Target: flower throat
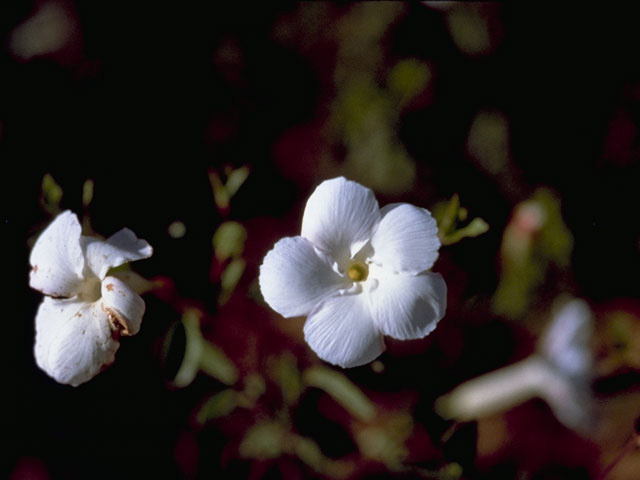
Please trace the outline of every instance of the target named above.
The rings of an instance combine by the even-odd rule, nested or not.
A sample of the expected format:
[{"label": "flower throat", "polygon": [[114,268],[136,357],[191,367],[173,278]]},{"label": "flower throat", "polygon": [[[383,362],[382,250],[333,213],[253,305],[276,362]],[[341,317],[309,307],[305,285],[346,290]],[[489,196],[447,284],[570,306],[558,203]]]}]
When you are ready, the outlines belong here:
[{"label": "flower throat", "polygon": [[347,270],[347,274],[350,279],[357,282],[363,281],[367,279],[368,273],[368,266],[362,262],[356,261],[351,264]]}]

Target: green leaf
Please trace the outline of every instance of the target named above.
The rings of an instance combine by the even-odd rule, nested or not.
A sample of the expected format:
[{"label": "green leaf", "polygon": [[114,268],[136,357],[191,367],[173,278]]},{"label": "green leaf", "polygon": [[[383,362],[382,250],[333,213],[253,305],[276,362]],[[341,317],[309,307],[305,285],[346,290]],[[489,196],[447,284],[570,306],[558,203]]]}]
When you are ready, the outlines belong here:
[{"label": "green leaf", "polygon": [[225,185],[229,198],[233,197],[244,183],[248,177],[250,172],[249,167],[243,166],[230,172],[227,177],[227,181]]},{"label": "green leaf", "polygon": [[303,390],[301,375],[297,365],[296,359],[291,352],[285,351],[280,357],[270,359],[270,371],[271,375],[280,388],[283,396],[284,402],[288,405],[292,405],[296,404]]},{"label": "green leaf", "polygon": [[236,258],[229,263],[221,275],[221,292],[218,301],[219,305],[222,305],[227,302],[241,278],[247,263],[241,258]]},{"label": "green leaf", "polygon": [[389,73],[387,83],[390,91],[395,95],[400,98],[400,104],[405,104],[423,91],[428,85],[431,79],[432,75],[431,71],[426,64],[416,59],[404,59],[395,64]]},{"label": "green leaf", "polygon": [[293,453],[303,462],[318,472],[322,472],[324,469],[325,458],[316,442],[311,439],[297,435],[293,435],[291,441]]},{"label": "green leaf", "polygon": [[173,383],[177,387],[186,387],[193,381],[198,371],[201,370],[225,384],[230,385],[234,384],[238,378],[238,372],[232,361],[225,355],[223,351],[203,338],[200,329],[200,316],[196,310],[187,310],[182,319],[186,335],[186,348],[182,363]]},{"label": "green leaf", "polygon": [[489,224],[482,219],[475,217],[468,225],[449,234],[442,239],[442,243],[445,245],[455,244],[464,238],[472,237],[476,237],[485,233],[489,230]]},{"label": "green leaf", "polygon": [[214,201],[219,210],[225,210],[229,208],[230,202],[230,198],[227,190],[225,186],[222,182],[218,173],[214,171],[209,171],[209,178],[213,193],[214,197]]},{"label": "green leaf", "polygon": [[244,245],[247,238],[247,234],[246,230],[240,223],[233,221],[228,221],[221,224],[214,234],[212,241],[216,258],[218,261],[223,262],[231,258],[237,257],[241,255],[244,249]]},{"label": "green leaf", "polygon": [[40,202],[42,206],[48,213],[55,214],[60,213],[60,204],[63,194],[63,190],[55,181],[51,175],[48,173],[43,176],[41,187],[41,195]]},{"label": "green leaf", "polygon": [[440,203],[434,208],[434,217],[437,221],[439,228],[439,235],[442,239],[451,232],[459,216],[460,203],[458,194],[456,192],[446,204]]},{"label": "green leaf", "polygon": [[186,343],[184,356],[180,367],[173,381],[174,386],[181,388],[188,386],[195,378],[199,370],[200,362],[204,341],[201,334],[199,325],[200,321],[198,313],[188,309],[184,314],[182,318],[182,323],[185,329]]},{"label": "green leaf", "polygon": [[266,421],[255,424],[247,431],[239,447],[239,455],[244,458],[265,459],[270,459],[279,457],[283,452],[284,448],[285,430],[281,424],[273,421]]},{"label": "green leaf", "polygon": [[82,204],[85,209],[91,204],[94,194],[94,182],[92,179],[88,179],[83,183],[82,192]]},{"label": "green leaf", "polygon": [[220,348],[203,339],[203,348],[201,353],[200,364],[201,370],[225,384],[230,385],[234,384],[238,379],[238,371],[234,364],[224,353]]},{"label": "green leaf", "polygon": [[231,413],[238,405],[238,395],[234,390],[228,389],[220,392],[210,397],[202,406],[196,415],[196,421],[202,425],[211,420],[225,416]]},{"label": "green leaf", "polygon": [[376,410],[375,406],[358,387],[354,384],[344,375],[332,369],[322,366],[313,366],[304,371],[303,376],[303,381],[306,385],[318,388],[323,390],[331,396],[350,413],[359,419],[365,421],[370,421],[376,416]]}]

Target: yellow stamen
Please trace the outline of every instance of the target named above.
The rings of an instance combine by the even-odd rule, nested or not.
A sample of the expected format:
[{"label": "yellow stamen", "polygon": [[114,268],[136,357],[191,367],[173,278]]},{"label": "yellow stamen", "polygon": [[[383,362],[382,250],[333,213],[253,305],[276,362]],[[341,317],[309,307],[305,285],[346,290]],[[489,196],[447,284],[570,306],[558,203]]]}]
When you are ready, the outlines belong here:
[{"label": "yellow stamen", "polygon": [[354,281],[362,281],[367,279],[368,273],[368,266],[361,262],[354,262],[348,267],[347,274],[350,279]]}]

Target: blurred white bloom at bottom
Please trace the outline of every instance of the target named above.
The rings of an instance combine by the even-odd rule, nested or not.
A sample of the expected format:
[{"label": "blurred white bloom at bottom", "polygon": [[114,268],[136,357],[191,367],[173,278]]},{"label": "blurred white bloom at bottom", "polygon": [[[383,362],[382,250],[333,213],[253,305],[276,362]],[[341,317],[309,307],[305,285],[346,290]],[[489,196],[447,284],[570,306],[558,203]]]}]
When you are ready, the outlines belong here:
[{"label": "blurred white bloom at bottom", "polygon": [[282,238],[265,257],[260,269],[259,283],[264,299],[276,311],[285,317],[308,316],[304,328],[305,340],[320,358],[330,363],[345,367],[355,367],[372,361],[385,350],[383,335],[404,340],[422,338],[432,332],[446,311],[446,285],[441,275],[429,271],[437,258],[440,245],[437,226],[429,211],[404,203],[391,204],[380,209],[372,190],[341,177],[325,181],[317,187],[307,202],[302,221],[301,236]]},{"label": "blurred white bloom at bottom", "polygon": [[76,386],[89,380],[114,361],[119,344],[119,335],[135,335],[139,330],[146,305],[141,297],[120,279],[106,274],[110,269],[131,261],[147,258],[152,255],[152,247],[145,241],[137,238],[131,230],[124,228],[104,241],[94,237],[83,236],[78,218],[70,210],[59,214],[42,233],[34,246],[30,256],[30,286],[46,295],[36,314],[35,358],[39,367],[60,383]]},{"label": "blurred white bloom at bottom", "polygon": [[592,356],[589,346],[592,334],[593,324],[592,313],[584,300],[572,299],[564,304],[556,313],[540,342],[538,352],[519,362],[467,381],[436,401],[436,409],[445,417],[466,421],[497,413],[517,405],[534,397],[539,397],[546,401],[558,419],[567,426],[577,431],[588,431],[591,426],[592,401],[589,382],[591,378]]}]

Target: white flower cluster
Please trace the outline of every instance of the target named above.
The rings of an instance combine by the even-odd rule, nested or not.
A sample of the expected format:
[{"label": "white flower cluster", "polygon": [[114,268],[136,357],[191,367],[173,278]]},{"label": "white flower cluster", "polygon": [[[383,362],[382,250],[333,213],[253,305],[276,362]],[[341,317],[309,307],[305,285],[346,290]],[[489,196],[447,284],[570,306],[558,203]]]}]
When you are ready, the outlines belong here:
[{"label": "white flower cluster", "polygon": [[372,190],[341,177],[325,181],[319,185],[308,200],[303,216],[301,236],[282,238],[266,256],[260,270],[259,282],[264,299],[277,312],[285,317],[308,316],[303,329],[306,341],[319,357],[330,363],[345,367],[355,367],[372,361],[385,350],[383,335],[402,340],[422,338],[432,332],[446,311],[446,285],[440,274],[429,272],[438,256],[440,244],[436,222],[427,210],[405,203],[390,204],[380,209]]},{"label": "white flower cluster", "polygon": [[[437,258],[440,244],[436,222],[427,210],[404,203],[392,204],[380,209],[372,190],[340,177],[321,183],[309,198],[303,218],[301,235],[280,240],[266,256],[260,270],[259,286],[267,303],[285,317],[308,316],[304,329],[305,339],[320,358],[345,368],[369,363],[384,351],[384,335],[399,339],[418,339],[430,334],[446,310],[446,285],[440,274],[428,272]],[[38,366],[58,382],[76,386],[89,380],[114,361],[120,335],[133,335],[138,332],[145,308],[144,300],[123,281],[108,272],[127,262],[151,257],[152,247],[126,228],[105,240],[83,236],[76,214],[65,210],[39,236],[31,254],[30,286],[46,294],[36,316],[35,356]]]},{"label": "white flower cluster", "polygon": [[38,366],[58,382],[76,386],[89,380],[114,361],[120,335],[134,335],[139,331],[145,308],[143,299],[123,281],[107,274],[110,269],[131,261],[147,258],[152,255],[152,248],[146,241],[138,239],[132,231],[125,228],[105,240],[81,235],[81,226],[76,215],[69,211],[64,211],[40,235],[31,253],[30,286],[46,295],[38,310],[35,321],[36,325],[35,356]]}]

